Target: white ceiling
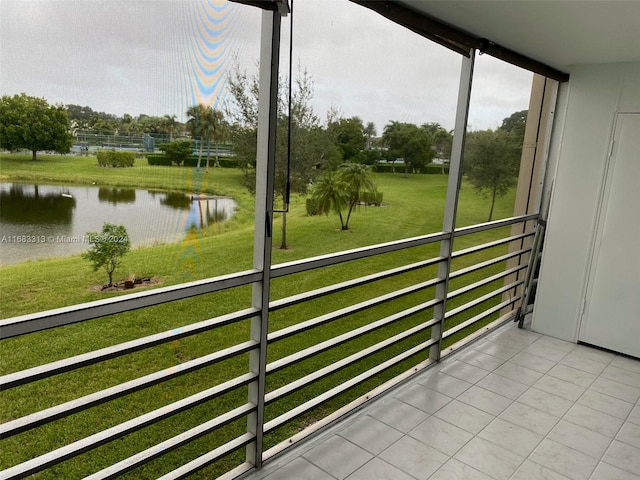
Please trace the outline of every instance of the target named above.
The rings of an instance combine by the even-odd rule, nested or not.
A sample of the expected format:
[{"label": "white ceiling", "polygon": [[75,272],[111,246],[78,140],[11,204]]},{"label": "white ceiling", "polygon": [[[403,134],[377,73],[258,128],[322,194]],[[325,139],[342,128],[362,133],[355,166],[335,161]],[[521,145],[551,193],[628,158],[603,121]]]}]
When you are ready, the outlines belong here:
[{"label": "white ceiling", "polygon": [[640,62],[640,0],[623,1],[611,0],[462,0],[403,0],[399,2],[478,37],[490,40],[502,46],[566,72],[571,72],[571,65],[597,63]]}]

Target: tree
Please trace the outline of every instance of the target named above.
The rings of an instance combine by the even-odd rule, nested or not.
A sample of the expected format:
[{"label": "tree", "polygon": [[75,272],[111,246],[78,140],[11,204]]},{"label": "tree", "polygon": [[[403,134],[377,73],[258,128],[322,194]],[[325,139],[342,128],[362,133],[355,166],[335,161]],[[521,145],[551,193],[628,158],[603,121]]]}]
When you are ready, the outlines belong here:
[{"label": "tree", "polygon": [[351,162],[359,160],[359,155],[365,147],[366,142],[364,132],[364,126],[362,121],[358,116],[347,119],[341,118],[328,125],[329,132],[335,140],[335,142],[342,154],[342,158],[344,162]]},{"label": "tree", "polygon": [[50,106],[45,99],[28,96],[24,93],[12,96],[2,96],[0,103],[0,148],[11,150],[27,149],[32,152],[32,160],[36,160],[37,151],[50,150],[60,153],[69,153],[73,140],[70,124],[66,109],[62,105]]},{"label": "tree", "polygon": [[345,225],[342,213],[342,209],[348,206],[350,198],[349,191],[349,187],[337,172],[333,171],[328,171],[316,180],[312,188],[312,197],[316,199],[318,203],[319,212],[328,215],[331,210],[339,215],[342,230],[349,229]]},{"label": "tree", "polygon": [[499,129],[495,131],[490,130],[471,132],[467,134],[464,158],[464,171],[473,188],[482,195],[491,197],[491,204],[488,221],[492,220],[496,198],[502,197],[515,185],[518,172],[519,160],[519,155],[508,135],[505,131]]},{"label": "tree", "polygon": [[199,139],[199,150],[197,166],[197,170],[199,170],[203,151],[204,139],[207,133],[206,123],[207,125],[207,107],[201,103],[188,108],[186,112],[188,118],[187,125],[193,139]]},{"label": "tree", "polygon": [[169,133],[170,141],[173,141],[174,134],[179,124],[179,123],[175,114],[171,115],[166,114],[163,118],[162,124],[165,131]]},{"label": "tree", "polygon": [[518,136],[524,138],[524,134],[526,123],[527,118],[528,110],[523,110],[514,113],[508,117],[503,120],[500,129],[508,133],[513,133]]},{"label": "tree", "polygon": [[[275,170],[275,195],[286,201],[289,192],[304,193],[309,185],[316,177],[322,164],[335,157],[335,146],[330,141],[313,110],[311,103],[313,96],[313,81],[307,70],[299,70],[292,87],[291,98],[291,145],[290,168],[288,168],[288,134],[289,128],[287,82],[279,82],[281,87],[278,93],[278,107]],[[235,155],[245,172],[246,186],[253,191],[255,184],[255,168],[257,148],[258,79],[256,74],[250,76],[236,67],[228,81],[232,102],[227,109],[228,116],[234,120],[236,124],[232,131]],[[288,248],[286,233],[287,212],[282,214],[282,236],[280,248],[284,249]]]},{"label": "tree", "polygon": [[372,148],[373,144],[373,140],[377,134],[376,128],[374,123],[372,122],[368,122],[366,126],[364,128],[363,132],[366,138],[366,147],[368,150]]},{"label": "tree", "polygon": [[516,112],[503,120],[499,130],[506,132],[510,143],[515,153],[519,158],[521,156],[524,140],[528,110],[524,110],[522,111]]},{"label": "tree", "polygon": [[[339,179],[345,183],[347,189],[348,199],[348,211],[346,220],[342,225],[342,230],[349,230],[348,225],[352,211],[359,202],[363,192],[374,192],[377,188],[371,177],[371,171],[370,166],[352,162],[341,165],[339,172]],[[341,220],[342,223],[342,215]]]},{"label": "tree", "polygon": [[94,272],[103,266],[109,278],[109,286],[113,285],[112,275],[115,270],[121,263],[123,257],[130,249],[130,240],[126,228],[122,225],[116,225],[104,222],[101,233],[95,232],[87,232],[87,236],[91,245],[90,249],[82,255],[83,257],[93,263]]},{"label": "tree", "polygon": [[405,163],[405,168],[411,168],[415,173],[419,172],[421,168],[430,163],[435,156],[435,151],[432,147],[434,144],[434,136],[432,124],[427,124],[419,127],[414,124],[404,123],[393,121],[385,126],[382,137],[384,142],[388,149],[389,160],[394,160],[398,158],[403,158]]},{"label": "tree", "polygon": [[207,174],[209,171],[211,152],[211,141],[213,140],[216,146],[215,165],[217,167],[219,166],[218,155],[218,148],[219,140],[223,133],[224,116],[223,112],[217,109],[208,106],[204,108],[204,127],[205,137],[207,140],[207,146],[208,150],[207,153],[206,170]]},{"label": "tree", "polygon": [[160,146],[159,149],[164,152],[167,157],[174,163],[177,165],[180,165],[191,156],[192,152],[191,141],[187,140],[177,140]]}]

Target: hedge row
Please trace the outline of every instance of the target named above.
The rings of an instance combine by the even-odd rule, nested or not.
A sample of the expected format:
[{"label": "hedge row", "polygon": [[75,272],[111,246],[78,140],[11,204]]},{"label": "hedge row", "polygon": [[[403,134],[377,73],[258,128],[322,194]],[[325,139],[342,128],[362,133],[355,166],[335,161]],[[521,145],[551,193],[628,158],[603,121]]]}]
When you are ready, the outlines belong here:
[{"label": "hedge row", "polygon": [[163,154],[147,154],[147,161],[150,166],[171,166],[172,162],[170,158]]},{"label": "hedge row", "polygon": [[[148,164],[152,166],[156,165],[163,166],[171,166],[172,164],[171,159],[164,154],[157,154],[148,154],[147,157]],[[238,166],[237,161],[231,157],[219,157],[218,164],[219,162],[220,167],[227,168],[233,168]],[[191,167],[197,167],[198,157],[197,155],[193,155],[184,161],[184,166]],[[201,167],[206,167],[206,158],[204,155],[201,161]],[[214,166],[215,160],[213,155],[210,160],[210,166]]]},{"label": "hedge row", "polygon": [[113,167],[133,167],[135,160],[135,153],[127,151],[103,150],[98,150],[96,154],[99,166],[104,167],[108,166]]},{"label": "hedge row", "polygon": [[[405,168],[404,164],[381,164],[379,163],[374,166],[374,171],[381,173],[405,173]],[[442,174],[443,170],[443,166],[430,164],[420,168],[418,172],[414,172],[416,173],[423,174]],[[444,169],[444,174],[449,174],[449,166],[445,164]],[[410,167],[408,170],[409,173],[414,173],[412,170]]]}]

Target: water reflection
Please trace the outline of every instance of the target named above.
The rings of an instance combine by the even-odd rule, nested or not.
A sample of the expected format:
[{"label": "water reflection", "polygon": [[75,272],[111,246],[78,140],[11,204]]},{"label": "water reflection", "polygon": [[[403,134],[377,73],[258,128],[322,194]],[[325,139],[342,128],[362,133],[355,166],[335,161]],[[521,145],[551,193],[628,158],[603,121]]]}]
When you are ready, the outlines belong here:
[{"label": "water reflection", "polygon": [[119,203],[131,203],[135,202],[136,196],[136,190],[132,189],[122,188],[114,188],[100,187],[98,191],[98,197],[99,201],[103,202],[107,202],[115,205]]},{"label": "water reflection", "polygon": [[64,193],[41,191],[38,185],[13,184],[9,188],[0,190],[0,221],[21,224],[71,224],[73,212],[76,206],[76,200],[68,192]]},{"label": "water reflection", "polygon": [[234,214],[236,203],[230,198],[118,188],[91,186],[61,186],[0,183],[0,264],[17,263],[31,259],[77,254],[90,248],[82,239],[88,231],[100,231],[104,222],[125,225],[134,246],[151,245],[159,243],[173,243],[181,240],[189,229],[201,229],[226,220]]},{"label": "water reflection", "polygon": [[213,197],[192,197],[190,209],[188,228],[204,228],[207,226],[224,221],[228,218],[228,212],[226,208],[221,208],[219,204],[228,200],[227,198]]},{"label": "water reflection", "polygon": [[[182,193],[164,193],[160,199],[160,203],[169,207],[177,209],[190,209],[192,202],[191,197]],[[149,192],[153,195],[156,194],[153,192]]]}]

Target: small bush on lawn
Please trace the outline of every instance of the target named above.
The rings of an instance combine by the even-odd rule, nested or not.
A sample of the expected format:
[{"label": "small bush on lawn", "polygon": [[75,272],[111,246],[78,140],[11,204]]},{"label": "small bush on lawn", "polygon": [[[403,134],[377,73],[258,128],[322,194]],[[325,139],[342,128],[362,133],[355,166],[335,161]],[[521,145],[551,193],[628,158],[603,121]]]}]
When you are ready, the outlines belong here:
[{"label": "small bush on lawn", "polygon": [[361,193],[360,201],[367,205],[373,205],[380,206],[383,201],[383,193],[379,191],[367,191]]},{"label": "small bush on lawn", "polygon": [[311,197],[306,199],[306,207],[307,215],[309,216],[313,216],[318,215],[321,213],[320,208],[320,200],[315,197]]}]

